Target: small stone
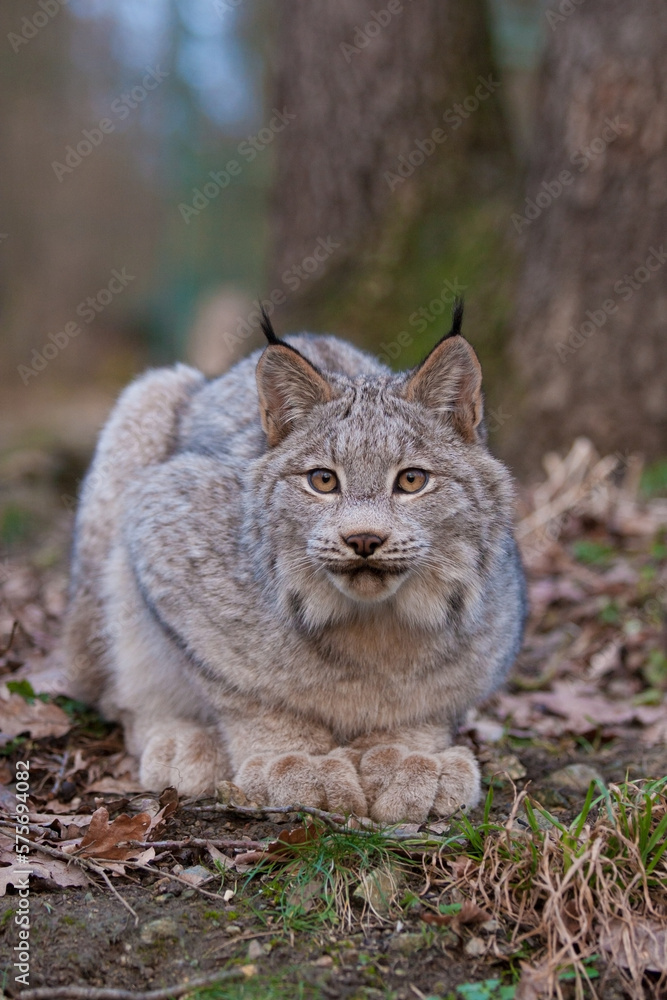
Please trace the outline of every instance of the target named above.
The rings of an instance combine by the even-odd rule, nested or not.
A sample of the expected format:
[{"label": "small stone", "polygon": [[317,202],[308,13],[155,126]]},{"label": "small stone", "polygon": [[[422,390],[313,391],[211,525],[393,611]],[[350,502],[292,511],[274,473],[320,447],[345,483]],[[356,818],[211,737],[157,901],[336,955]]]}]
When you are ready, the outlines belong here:
[{"label": "small stone", "polygon": [[247,953],[248,960],[255,961],[264,956],[264,950],[262,945],[258,940],[254,939],[249,942]]},{"label": "small stone", "polygon": [[242,933],[242,928],[238,925],[231,923],[226,926],[227,934],[234,935]]},{"label": "small stone", "polygon": [[183,899],[188,899],[193,897],[196,895],[196,891],[193,889],[187,889],[182,892],[181,897]]},{"label": "small stone", "polygon": [[604,778],[597,769],[587,764],[577,763],[569,765],[550,774],[546,780],[551,785],[561,790],[568,790],[587,793],[591,781],[601,781],[604,785]]},{"label": "small stone", "polygon": [[396,895],[398,885],[396,877],[389,869],[381,869],[377,868],[365,873],[362,877],[359,885],[354,892],[354,896],[363,900],[369,905],[372,910],[379,914],[387,912],[393,899]]},{"label": "small stone", "polygon": [[525,767],[516,755],[512,754],[506,754],[488,762],[484,767],[484,772],[488,777],[497,774],[501,777],[505,775],[512,780],[518,780],[526,776],[527,771]]},{"label": "small stone", "polygon": [[158,940],[170,938],[178,938],[179,934],[176,922],[170,917],[156,919],[148,922],[143,927],[140,934],[141,941],[146,944],[153,944]]},{"label": "small stone", "polygon": [[196,865],[185,869],[180,874],[180,878],[192,885],[200,885],[211,877],[211,873],[208,869],[201,865]]},{"label": "small stone", "polygon": [[471,957],[480,957],[486,953],[487,946],[483,939],[477,937],[473,937],[465,945],[464,950],[467,955]]},{"label": "small stone", "polygon": [[333,958],[329,955],[323,955],[311,963],[314,967],[329,968],[333,966]]},{"label": "small stone", "polygon": [[400,933],[392,936],[387,943],[387,949],[391,952],[407,955],[414,953],[424,947],[424,937],[419,933]]}]

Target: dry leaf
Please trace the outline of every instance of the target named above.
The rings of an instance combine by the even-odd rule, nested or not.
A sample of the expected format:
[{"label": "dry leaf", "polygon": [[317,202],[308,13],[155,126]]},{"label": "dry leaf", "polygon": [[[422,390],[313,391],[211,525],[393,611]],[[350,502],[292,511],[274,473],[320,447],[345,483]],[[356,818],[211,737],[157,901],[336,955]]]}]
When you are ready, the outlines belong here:
[{"label": "dry leaf", "polygon": [[124,779],[117,779],[107,775],[87,786],[86,791],[95,793],[106,794],[118,794],[122,795],[138,793],[144,791],[144,787],[137,781],[128,776]]},{"label": "dry leaf", "polygon": [[531,967],[521,961],[521,977],[515,993],[515,1000],[538,1000],[552,996],[551,988],[553,975],[546,966]]},{"label": "dry leaf", "polygon": [[476,924],[484,924],[493,919],[491,913],[470,900],[465,900],[458,911],[445,914],[441,913],[426,912],[421,914],[421,919],[426,923],[438,926],[449,926],[460,935],[460,926]]},{"label": "dry leaf", "polygon": [[0,896],[4,896],[9,884],[18,889],[25,887],[27,871],[28,883],[34,878],[45,880],[58,886],[86,886],[88,882],[85,872],[74,863],[70,864],[60,859],[30,854],[27,865],[18,863],[14,849],[14,841],[3,836],[0,840]]},{"label": "dry leaf", "polygon": [[160,810],[152,817],[148,833],[150,840],[158,840],[166,825],[167,820],[173,816],[177,810],[179,801],[177,792],[174,787],[170,786],[161,793],[159,800]]},{"label": "dry leaf", "polygon": [[236,862],[234,858],[231,858],[221,852],[219,849],[209,842],[207,842],[207,849],[212,860],[225,870],[231,869],[235,867]]},{"label": "dry leaf", "polygon": [[324,887],[323,879],[317,878],[310,881],[304,885],[300,884],[296,884],[289,893],[287,897],[287,901],[290,906],[297,906],[301,908],[302,912],[307,913],[313,908],[316,899],[322,898]]},{"label": "dry leaf", "polygon": [[619,919],[615,919],[602,929],[599,940],[600,947],[611,954],[615,963],[632,971],[637,970],[641,973],[647,970],[654,972],[667,972],[667,924],[633,915],[631,922]]},{"label": "dry leaf", "polygon": [[151,825],[151,817],[145,812],[132,817],[122,814],[109,824],[109,813],[105,807],[100,807],[93,814],[88,830],[75,850],[68,852],[84,857],[124,861],[136,858],[148,845],[138,847],[129,845],[127,841],[143,841]]},{"label": "dry leaf", "polygon": [[263,851],[254,850],[236,856],[234,860],[235,867],[240,870],[239,865],[245,866],[252,865],[265,860],[274,861],[287,861],[297,855],[299,846],[311,841],[317,840],[321,835],[317,829],[311,824],[298,826],[289,830],[282,831],[276,840],[269,843]]},{"label": "dry leaf", "polygon": [[9,693],[5,684],[0,689],[0,729],[5,736],[15,737],[25,732],[35,739],[42,739],[48,737],[62,737],[72,728],[72,722],[65,712],[55,704],[42,702],[38,697],[29,704],[20,694]]}]

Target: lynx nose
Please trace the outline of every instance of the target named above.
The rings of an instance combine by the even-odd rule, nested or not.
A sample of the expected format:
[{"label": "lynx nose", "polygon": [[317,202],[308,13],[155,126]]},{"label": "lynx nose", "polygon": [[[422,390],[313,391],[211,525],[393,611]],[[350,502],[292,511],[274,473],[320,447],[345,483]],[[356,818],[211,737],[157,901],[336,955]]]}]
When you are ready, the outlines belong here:
[{"label": "lynx nose", "polygon": [[378,535],[369,533],[359,533],[344,538],[345,543],[349,546],[354,549],[356,555],[367,558],[371,555],[383,544],[386,539]]}]

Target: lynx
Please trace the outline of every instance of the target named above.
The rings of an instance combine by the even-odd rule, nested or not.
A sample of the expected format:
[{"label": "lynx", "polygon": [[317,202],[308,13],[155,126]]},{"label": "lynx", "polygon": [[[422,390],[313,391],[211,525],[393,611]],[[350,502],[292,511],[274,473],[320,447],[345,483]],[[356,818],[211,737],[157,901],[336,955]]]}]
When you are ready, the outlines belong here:
[{"label": "lynx", "polygon": [[82,492],[76,524],[71,591],[65,638],[78,695],[124,726],[127,746],[139,759],[141,783],[155,791],[169,784],[190,795],[211,794],[220,782],[231,779],[252,800],[265,805],[303,804],[370,817],[379,822],[419,821],[476,805],[480,792],[479,769],[473,753],[452,741],[466,711],[500,685],[519,650],[525,616],[524,579],[512,531],[513,489],[508,471],[485,447],[480,364],[461,332],[462,304],[455,308],[451,330],[416,369],[395,375],[373,357],[334,337],[304,334],[278,339],[267,316],[262,324],[269,344],[212,381],[186,365],[150,371],[124,390],[102,434]]}]

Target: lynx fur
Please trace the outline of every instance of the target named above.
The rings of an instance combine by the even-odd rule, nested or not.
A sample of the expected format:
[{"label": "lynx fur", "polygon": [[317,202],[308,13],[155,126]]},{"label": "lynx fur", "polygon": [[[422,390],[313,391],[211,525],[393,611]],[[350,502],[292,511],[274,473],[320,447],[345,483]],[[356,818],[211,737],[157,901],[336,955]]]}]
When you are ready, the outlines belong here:
[{"label": "lynx fur", "polygon": [[78,695],[123,724],[129,750],[139,758],[141,782],[152,790],[172,784],[186,794],[210,794],[221,781],[230,779],[260,804],[302,804],[370,816],[379,822],[420,821],[477,804],[480,792],[479,768],[471,750],[451,743],[465,712],[500,685],[518,651],[525,617],[524,580],[512,532],[513,490],[508,472],[484,443],[480,362],[460,332],[462,308],[456,307],[452,330],[417,369],[394,375],[373,357],[334,337],[303,334],[279,340],[265,320],[269,344],[212,381],[185,365],[147,372],[124,391],[101,435],[78,509],[65,643]]}]

